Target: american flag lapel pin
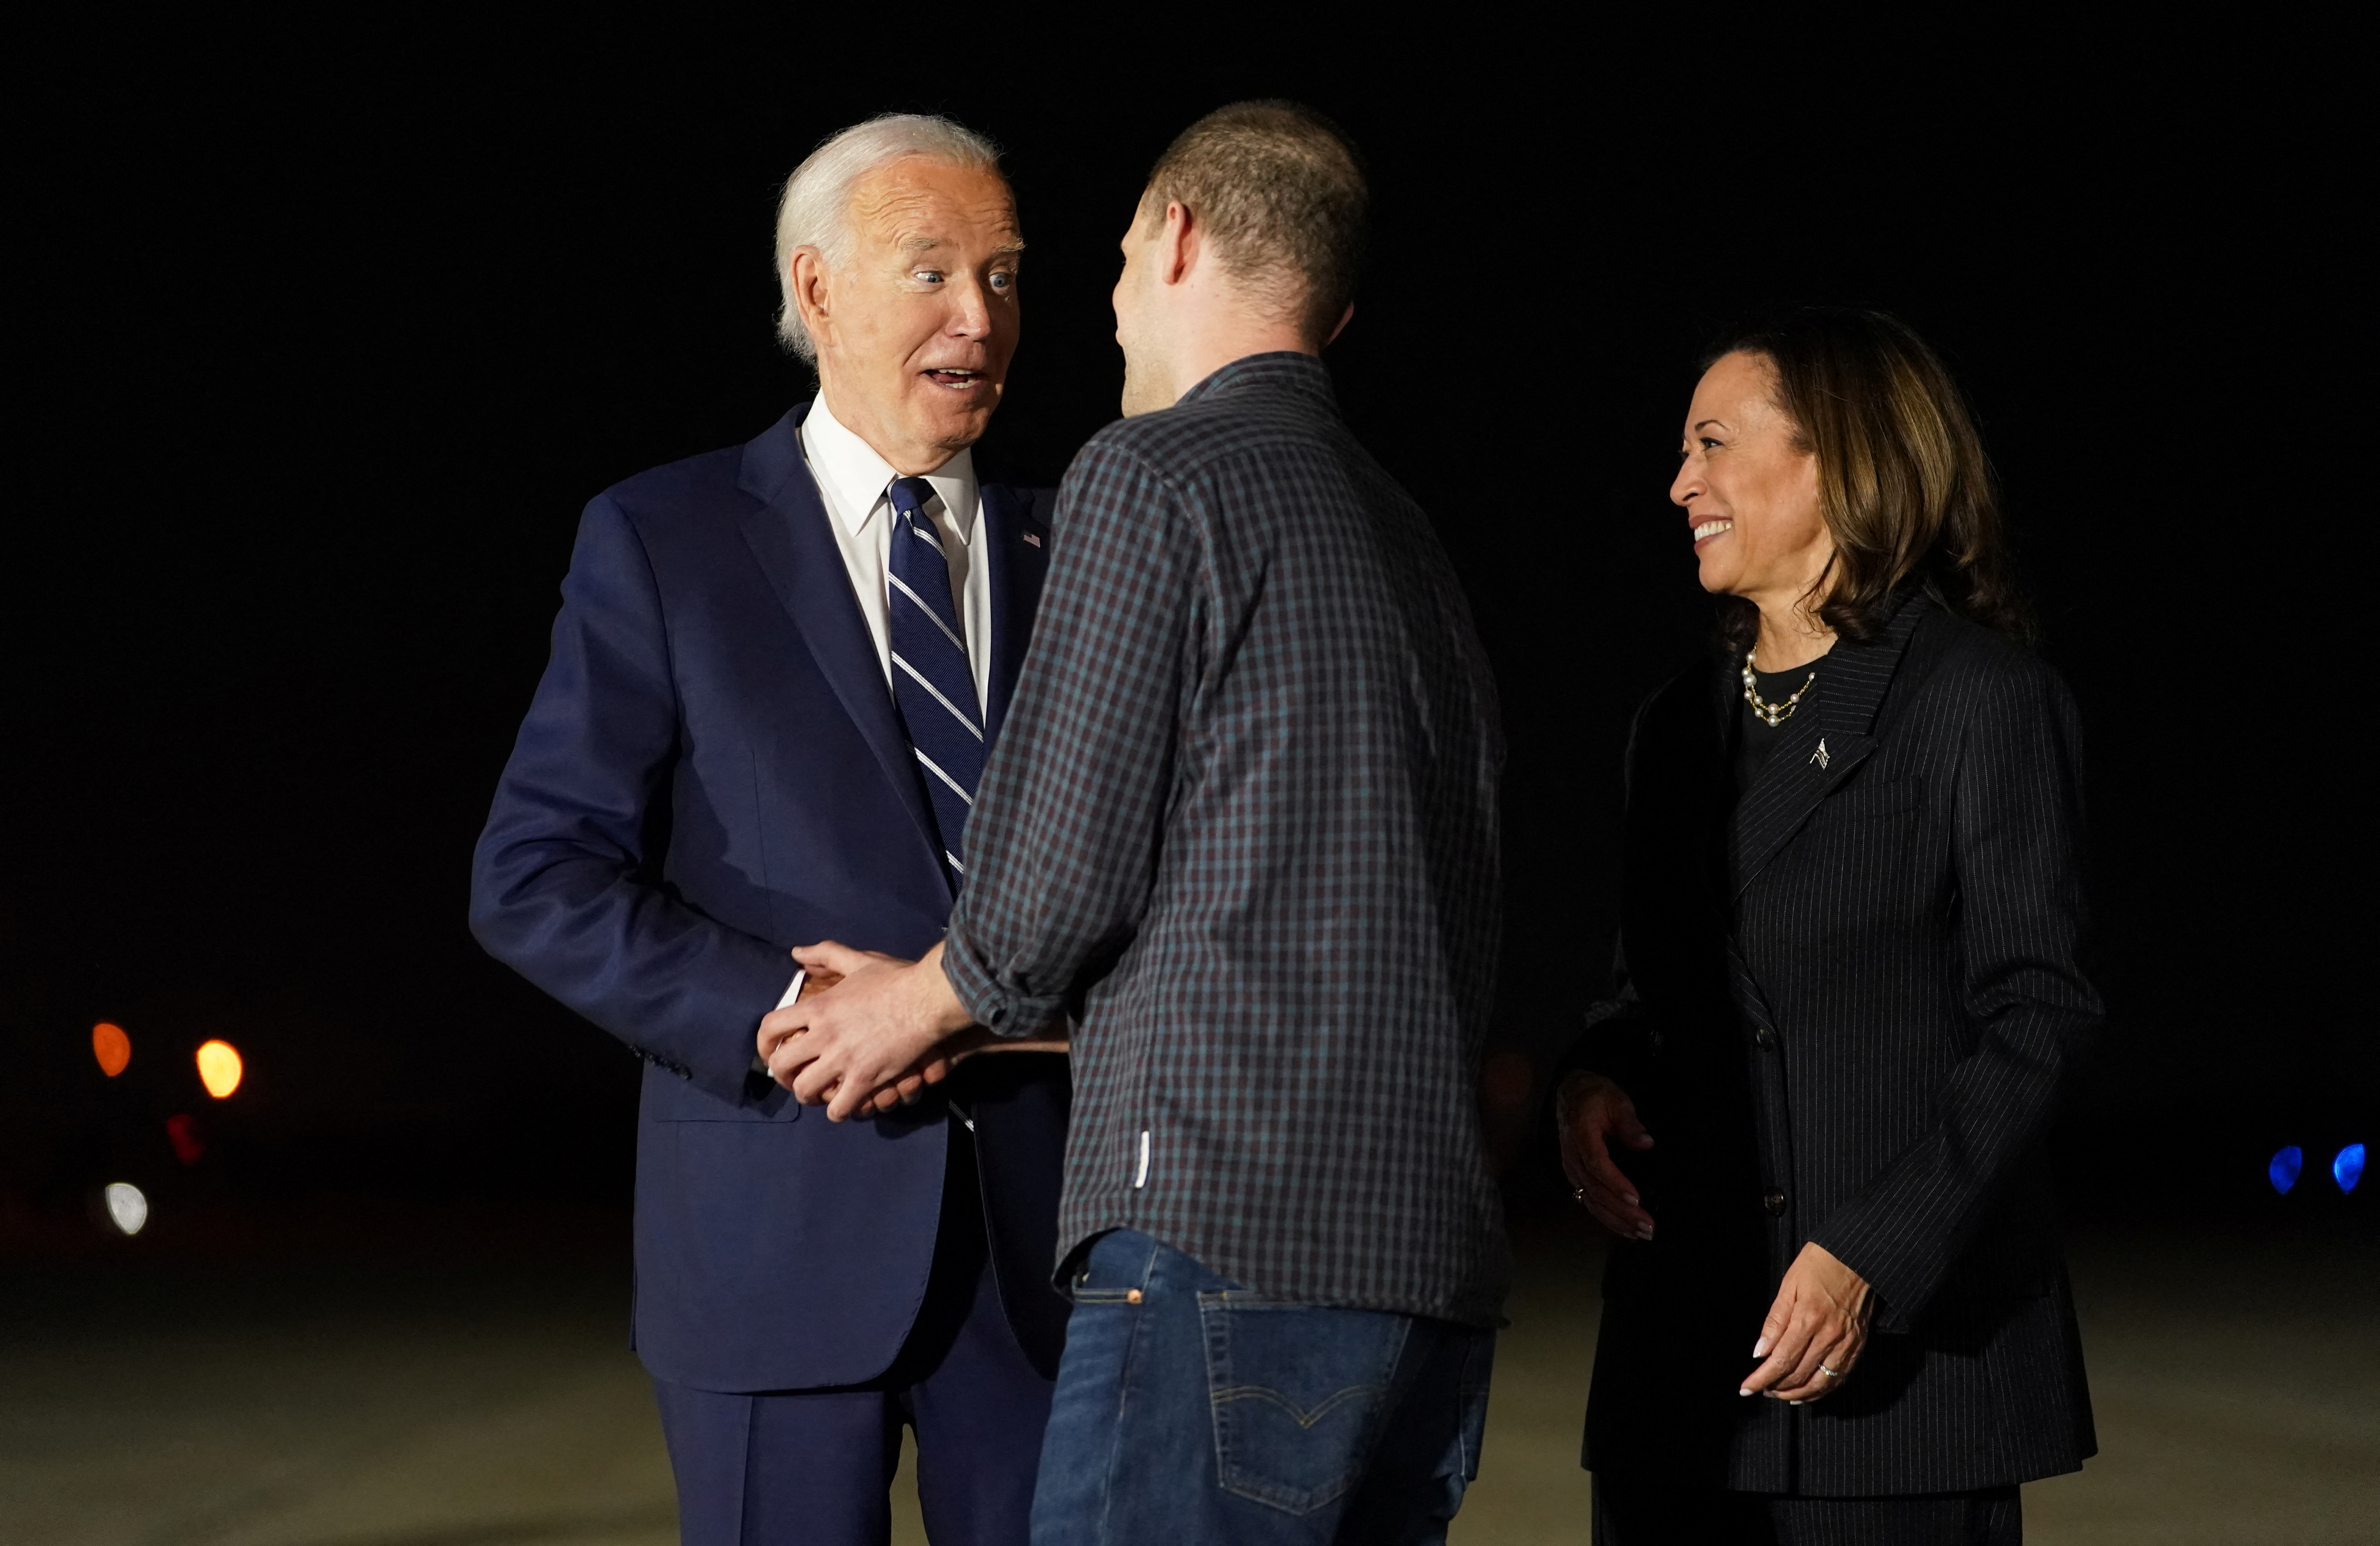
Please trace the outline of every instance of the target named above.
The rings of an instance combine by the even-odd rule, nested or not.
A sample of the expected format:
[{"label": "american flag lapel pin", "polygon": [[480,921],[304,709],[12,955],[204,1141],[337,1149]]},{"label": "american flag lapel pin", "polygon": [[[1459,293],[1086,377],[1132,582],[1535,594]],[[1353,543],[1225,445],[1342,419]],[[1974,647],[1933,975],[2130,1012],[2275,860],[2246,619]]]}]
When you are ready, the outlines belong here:
[{"label": "american flag lapel pin", "polygon": [[1823,772],[1828,766],[1829,758],[1825,740],[1822,738],[1810,760],[1818,765]]},{"label": "american flag lapel pin", "polygon": [[1023,534],[1023,539],[1026,543],[1038,549],[1042,547],[1042,542],[1040,537],[1037,533],[1027,532]]}]

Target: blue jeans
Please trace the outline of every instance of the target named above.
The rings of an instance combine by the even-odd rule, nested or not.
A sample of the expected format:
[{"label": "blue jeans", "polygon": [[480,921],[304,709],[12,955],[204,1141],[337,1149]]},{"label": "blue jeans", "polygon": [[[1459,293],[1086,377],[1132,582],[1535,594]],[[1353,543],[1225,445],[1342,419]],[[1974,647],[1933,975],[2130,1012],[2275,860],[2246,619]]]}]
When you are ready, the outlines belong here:
[{"label": "blue jeans", "polygon": [[1033,1546],[1422,1546],[1441,1541],[1479,1462],[1494,1332],[1416,1316],[1282,1303],[1214,1274],[1191,1257],[1133,1231],[1111,1231],[1095,1241],[1074,1286],[1075,1304],[1043,1449],[1032,1515]]}]

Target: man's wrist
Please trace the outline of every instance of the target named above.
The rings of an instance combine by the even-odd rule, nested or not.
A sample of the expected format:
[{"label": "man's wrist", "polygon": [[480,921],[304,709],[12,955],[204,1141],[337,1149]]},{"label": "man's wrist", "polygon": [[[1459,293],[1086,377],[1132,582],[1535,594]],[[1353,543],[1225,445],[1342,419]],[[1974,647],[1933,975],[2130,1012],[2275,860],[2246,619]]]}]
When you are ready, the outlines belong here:
[{"label": "man's wrist", "polygon": [[975,1018],[961,1000],[943,966],[943,946],[939,943],[917,963],[923,972],[919,993],[926,1001],[929,1022],[939,1036],[947,1037],[976,1023]]}]

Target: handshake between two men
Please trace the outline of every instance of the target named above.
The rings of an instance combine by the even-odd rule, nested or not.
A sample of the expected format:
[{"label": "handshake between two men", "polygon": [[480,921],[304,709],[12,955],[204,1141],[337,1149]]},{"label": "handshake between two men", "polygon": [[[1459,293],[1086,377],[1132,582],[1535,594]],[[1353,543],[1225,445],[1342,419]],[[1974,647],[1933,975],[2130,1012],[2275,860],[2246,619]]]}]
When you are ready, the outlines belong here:
[{"label": "handshake between two men", "polygon": [[769,1013],[759,1025],[758,1050],[774,1081],[806,1105],[824,1105],[831,1121],[873,1116],[913,1103],[967,1057],[985,1052],[1064,1052],[1070,1045],[1064,1035],[1006,1039],[976,1023],[951,988],[941,967],[941,944],[917,962],[827,941],[791,952],[806,975],[797,1001]]}]

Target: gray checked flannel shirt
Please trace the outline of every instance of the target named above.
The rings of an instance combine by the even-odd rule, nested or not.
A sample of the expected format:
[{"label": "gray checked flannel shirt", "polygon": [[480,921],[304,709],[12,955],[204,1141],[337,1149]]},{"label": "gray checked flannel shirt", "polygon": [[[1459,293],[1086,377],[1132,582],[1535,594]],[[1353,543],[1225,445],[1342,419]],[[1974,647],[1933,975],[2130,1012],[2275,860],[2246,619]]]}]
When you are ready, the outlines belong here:
[{"label": "gray checked flannel shirt", "polygon": [[1059,1229],[1059,1260],[1108,1228],[1138,1229],[1257,1290],[1291,1302],[1380,1310],[1489,1325],[1498,1320],[1507,1274],[1500,1213],[1474,1095],[1499,941],[1498,784],[1503,750],[1491,676],[1446,556],[1422,511],[1351,437],[1318,359],[1279,352],[1232,362],[1165,410],[1108,426],[1075,459],[1056,503],[1051,560],[1030,649],[966,829],[967,878],[949,924],[944,970],[964,1005],[995,1033],[1019,1036],[1075,1007],[1075,1103]]}]

